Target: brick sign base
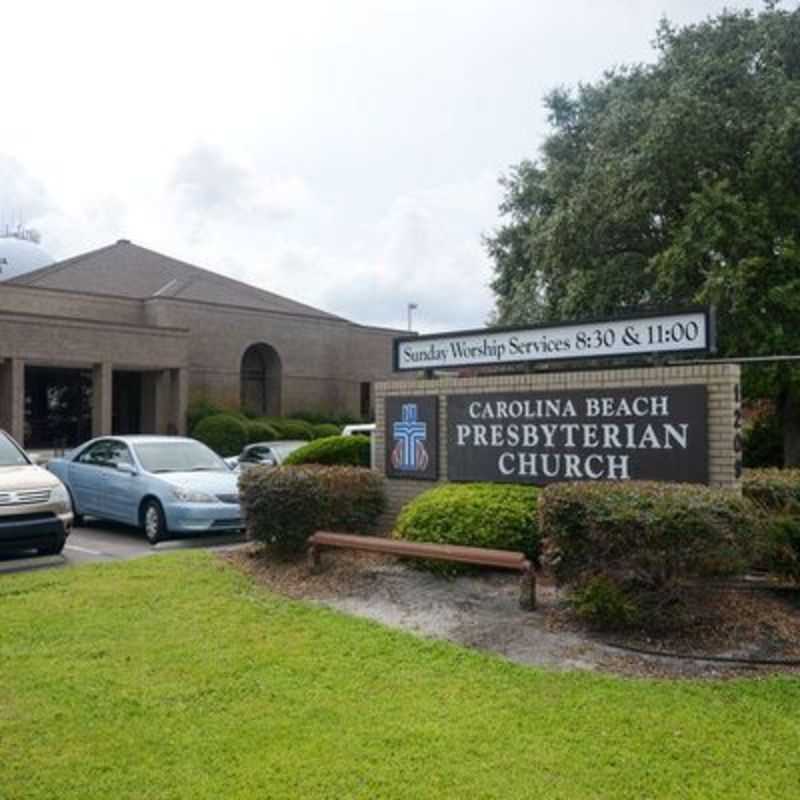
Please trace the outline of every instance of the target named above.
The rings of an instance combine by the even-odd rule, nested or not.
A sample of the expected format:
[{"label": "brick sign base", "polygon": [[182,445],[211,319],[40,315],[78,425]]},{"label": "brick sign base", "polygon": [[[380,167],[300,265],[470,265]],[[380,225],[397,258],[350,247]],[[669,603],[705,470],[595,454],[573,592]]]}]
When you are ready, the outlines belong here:
[{"label": "brick sign base", "polygon": [[[737,365],[638,368],[598,371],[390,381],[376,384],[376,464],[385,474],[390,506],[385,525],[390,527],[398,511],[413,497],[431,487],[431,480],[511,482],[539,485],[569,480],[660,480],[701,483],[738,490],[741,461],[739,430],[740,408],[740,371]],[[413,459],[415,454],[396,437],[418,427],[425,441],[416,446],[426,470],[413,476],[396,467],[403,457]],[[422,419],[423,409],[437,409],[439,424],[409,425]]]}]

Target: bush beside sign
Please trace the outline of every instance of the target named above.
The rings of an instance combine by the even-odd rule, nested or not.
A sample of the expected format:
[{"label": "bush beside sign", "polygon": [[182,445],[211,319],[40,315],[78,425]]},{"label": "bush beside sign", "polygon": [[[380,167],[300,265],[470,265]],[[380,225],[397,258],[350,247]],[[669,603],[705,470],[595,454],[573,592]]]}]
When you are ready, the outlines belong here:
[{"label": "bush beside sign", "polygon": [[537,484],[570,481],[625,480],[651,480],[704,483],[708,481],[707,397],[704,385],[568,391],[493,393],[448,396],[447,401],[448,479],[452,481],[482,481]]}]

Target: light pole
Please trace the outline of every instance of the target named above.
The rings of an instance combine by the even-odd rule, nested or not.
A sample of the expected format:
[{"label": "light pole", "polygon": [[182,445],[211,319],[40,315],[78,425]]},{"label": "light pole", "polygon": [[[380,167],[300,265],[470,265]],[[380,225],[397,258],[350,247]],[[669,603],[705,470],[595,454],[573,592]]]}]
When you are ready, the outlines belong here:
[{"label": "light pole", "polygon": [[413,311],[418,309],[418,304],[414,303],[408,303],[407,309],[408,313],[408,331],[411,332],[413,328],[412,327],[412,317]]}]

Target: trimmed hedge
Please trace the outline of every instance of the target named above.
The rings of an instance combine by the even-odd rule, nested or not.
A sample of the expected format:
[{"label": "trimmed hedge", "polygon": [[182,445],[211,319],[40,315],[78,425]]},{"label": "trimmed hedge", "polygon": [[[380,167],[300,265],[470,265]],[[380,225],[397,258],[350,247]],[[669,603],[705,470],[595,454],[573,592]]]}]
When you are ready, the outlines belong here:
[{"label": "trimmed hedge", "polygon": [[278,433],[273,426],[259,419],[246,423],[248,444],[258,443],[256,442],[274,441],[280,438]]},{"label": "trimmed hedge", "polygon": [[539,505],[539,519],[544,538],[544,560],[552,569],[558,582],[579,589],[588,586],[593,579],[600,576],[632,591],[671,593],[682,578],[732,574],[744,569],[752,558],[759,521],[757,512],[749,501],[733,492],[694,485],[640,482],[559,484],[548,487]]},{"label": "trimmed hedge", "polygon": [[795,514],[772,514],[766,520],[761,539],[760,565],[767,568],[771,572],[800,583],[800,517]]},{"label": "trimmed hedge", "polygon": [[193,431],[193,437],[204,443],[220,455],[224,457],[239,455],[248,442],[248,433],[244,422],[236,416],[225,414],[220,414],[208,417],[201,421]]},{"label": "trimmed hedge", "polygon": [[381,477],[369,470],[352,467],[337,467],[309,465],[300,467],[284,466],[273,469],[253,468],[240,476],[240,492],[249,538],[263,543],[276,552],[287,555],[301,552],[310,536],[318,529],[325,529],[363,534],[372,531],[385,507],[385,496]]},{"label": "trimmed hedge", "polygon": [[284,462],[288,465],[316,464],[370,467],[370,441],[365,437],[354,436],[350,437],[343,437],[338,435],[313,441],[301,447],[290,454]]},{"label": "trimmed hedge", "polygon": [[[541,491],[534,487],[520,485],[476,483],[472,484],[450,484],[437,487],[425,492],[410,502],[401,513],[395,527],[399,538],[414,541],[520,551],[537,560],[540,549],[540,541],[537,506]],[[449,564],[445,571],[452,572],[453,568]]]},{"label": "trimmed hedge", "polygon": [[313,431],[314,439],[318,439],[338,436],[341,434],[341,430],[339,426],[331,423],[323,423],[319,424],[313,424]]},{"label": "trimmed hedge", "polygon": [[193,432],[197,425],[205,419],[209,417],[224,414],[225,410],[213,403],[205,399],[199,399],[190,403],[187,410],[187,431]]},{"label": "trimmed hedge", "polygon": [[749,499],[762,511],[764,516],[758,541],[759,551],[756,564],[800,583],[800,469],[759,469],[745,471],[742,484],[743,495]]},{"label": "trimmed hedge", "polygon": [[289,419],[300,420],[307,422],[313,425],[332,424],[341,427],[348,424],[354,424],[362,421],[361,419],[347,413],[337,414],[306,410],[300,410],[287,415]]},{"label": "trimmed hedge", "polygon": [[800,469],[773,469],[767,468],[747,470],[743,474],[742,489],[743,495],[767,511],[794,512],[800,514]]},{"label": "trimmed hedge", "polygon": [[280,440],[304,440],[311,441],[314,437],[313,426],[305,421],[285,418],[265,418],[263,421],[273,427],[277,433]]}]

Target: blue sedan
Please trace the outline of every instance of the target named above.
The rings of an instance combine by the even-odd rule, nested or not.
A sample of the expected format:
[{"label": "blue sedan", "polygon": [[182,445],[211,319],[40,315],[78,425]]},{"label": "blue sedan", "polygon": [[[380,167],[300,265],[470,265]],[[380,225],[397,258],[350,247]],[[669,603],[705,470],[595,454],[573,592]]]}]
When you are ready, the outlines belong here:
[{"label": "blue sedan", "polygon": [[113,436],[91,440],[63,457],[51,461],[47,467],[65,484],[71,495],[76,521],[86,515],[141,527],[152,544],[171,537],[220,531],[239,530],[243,527],[236,476],[220,457],[202,443],[186,438],[159,436]]}]

